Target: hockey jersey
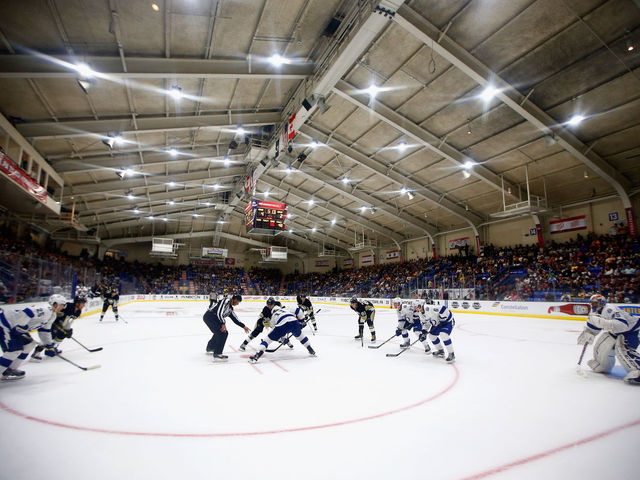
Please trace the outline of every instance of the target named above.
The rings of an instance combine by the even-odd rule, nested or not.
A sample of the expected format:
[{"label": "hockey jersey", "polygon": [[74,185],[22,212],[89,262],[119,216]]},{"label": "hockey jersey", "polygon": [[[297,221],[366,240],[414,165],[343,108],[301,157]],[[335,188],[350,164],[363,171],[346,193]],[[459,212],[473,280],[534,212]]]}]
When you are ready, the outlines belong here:
[{"label": "hockey jersey", "polygon": [[7,309],[0,309],[0,323],[4,329],[9,331],[13,330],[21,334],[27,334],[32,331],[37,330],[43,344],[48,345],[52,344],[51,326],[56,318],[56,315],[50,305],[31,305],[27,307],[15,307]]}]

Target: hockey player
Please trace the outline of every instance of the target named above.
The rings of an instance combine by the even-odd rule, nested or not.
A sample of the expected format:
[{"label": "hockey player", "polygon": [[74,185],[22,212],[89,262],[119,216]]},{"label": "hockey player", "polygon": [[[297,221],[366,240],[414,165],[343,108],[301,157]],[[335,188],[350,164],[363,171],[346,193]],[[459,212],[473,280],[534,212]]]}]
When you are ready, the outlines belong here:
[{"label": "hockey player", "polygon": [[578,338],[578,344],[584,345],[593,343],[596,335],[601,332],[593,347],[593,358],[586,363],[594,371],[600,373],[609,373],[614,367],[616,357],[627,372],[624,381],[631,384],[640,384],[640,355],[637,351],[639,343],[640,317],[635,317],[619,307],[612,305],[607,305],[605,297],[599,294],[595,294],[590,297],[589,301],[591,308],[585,328]]},{"label": "hockey player", "polygon": [[402,336],[403,342],[400,347],[402,349],[410,348],[409,330],[413,330],[425,348],[425,353],[431,353],[431,349],[427,340],[426,333],[423,328],[422,321],[424,318],[425,312],[422,301],[418,300],[413,300],[410,305],[402,303],[401,298],[397,297],[393,300],[393,306],[396,308],[398,317],[398,325],[396,331],[396,336]]},{"label": "hockey player", "polygon": [[424,332],[428,332],[428,337],[435,349],[433,353],[434,357],[444,357],[445,352],[440,342],[442,341],[447,350],[446,362],[451,363],[455,362],[455,355],[450,336],[455,323],[453,316],[451,312],[446,305],[439,306],[437,305],[426,305],[422,307],[424,313],[421,314],[421,318]]},{"label": "hockey player", "polygon": [[[52,324],[51,331],[53,342],[56,349],[61,342],[67,338],[71,338],[73,334],[72,324],[81,314],[83,309],[86,304],[86,298],[77,295],[74,300],[65,304],[63,309],[57,313],[57,317]],[[31,360],[43,360],[42,356],[40,355],[45,348],[43,345],[37,345],[31,356]],[[58,350],[59,354],[62,351]]]},{"label": "hockey player", "polygon": [[14,307],[7,309],[0,309],[0,345],[4,353],[0,359],[0,367],[3,371],[2,380],[20,379],[24,377],[25,372],[18,369],[19,365],[28,357],[29,353],[36,345],[30,333],[33,329],[38,331],[40,338],[46,349],[44,353],[48,356],[54,356],[58,353],[51,335],[51,326],[56,318],[56,314],[64,307],[66,300],[62,295],[54,294],[48,298],[48,305],[44,306]]},{"label": "hockey player", "polygon": [[99,321],[102,321],[106,312],[109,307],[111,307],[115,316],[116,321],[120,320],[119,319],[118,308],[119,294],[119,290],[118,285],[114,284],[110,286],[105,284],[102,288],[100,294],[103,301],[103,306]]},{"label": "hockey player", "polygon": [[306,336],[302,332],[302,323],[305,318],[305,314],[300,307],[296,309],[296,314],[292,313],[283,307],[273,307],[271,318],[271,325],[273,329],[269,334],[262,337],[258,351],[248,359],[250,363],[256,363],[268,347],[270,343],[290,334],[296,338],[302,345],[306,347],[311,356],[315,356],[315,352]]},{"label": "hockey player", "polygon": [[353,297],[350,302],[350,308],[359,314],[358,325],[359,331],[358,335],[353,338],[358,339],[362,339],[363,335],[365,321],[368,324],[371,336],[371,342],[375,344],[376,339],[374,323],[375,313],[375,306],[369,301],[360,302],[356,297]]},{"label": "hockey player", "polygon": [[302,308],[305,312],[307,317],[307,322],[311,322],[314,332],[317,332],[318,330],[314,314],[314,310],[312,304],[305,293],[300,293],[302,294],[297,295],[297,301],[298,307]]},{"label": "hockey player", "polygon": [[[267,301],[265,306],[259,316],[254,329],[239,347],[239,350],[245,351],[248,344],[252,339],[256,338],[259,334],[263,332],[264,328],[269,326],[269,321],[272,315],[272,310],[276,307],[280,307],[282,306],[281,302],[275,300],[273,297],[269,297]],[[286,344],[288,344],[291,349],[294,346],[287,341]]]},{"label": "hockey player", "polygon": [[241,295],[235,293],[231,298],[227,297],[217,303],[203,315],[203,320],[213,334],[206,347],[207,353],[212,352],[214,359],[225,360],[229,357],[222,354],[228,335],[225,319],[230,318],[234,323],[243,328],[246,333],[250,333],[250,329],[243,324],[238,318],[233,309],[236,306],[242,301]]},{"label": "hockey player", "polygon": [[213,291],[209,294],[209,298],[210,302],[208,308],[209,309],[211,309],[213,305],[217,304],[220,301],[227,297],[228,296],[221,291],[219,292],[221,293],[216,293],[215,290],[211,290]]}]

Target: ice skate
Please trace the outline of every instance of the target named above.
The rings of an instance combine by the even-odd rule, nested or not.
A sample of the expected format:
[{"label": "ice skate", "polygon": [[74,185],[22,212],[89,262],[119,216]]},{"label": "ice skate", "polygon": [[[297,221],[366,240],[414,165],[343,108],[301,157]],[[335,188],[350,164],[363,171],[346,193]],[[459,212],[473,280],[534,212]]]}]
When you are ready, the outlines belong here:
[{"label": "ice skate", "polygon": [[429,345],[426,345],[425,348],[425,354],[431,354],[431,349]]},{"label": "ice skate", "polygon": [[307,349],[310,355],[312,356],[316,356],[316,352],[314,350],[311,346],[307,346]]},{"label": "ice skate", "polygon": [[265,352],[261,351],[257,351],[253,356],[249,357],[249,362],[253,364],[257,363],[259,359],[263,354]]},{"label": "ice skate", "polygon": [[245,350],[246,352],[246,347],[248,344],[247,342],[243,342],[239,347],[239,350],[244,352]]},{"label": "ice skate", "polygon": [[21,370],[9,368],[7,368],[2,374],[2,380],[12,380],[24,378],[25,374],[25,372]]},{"label": "ice skate", "polygon": [[455,361],[455,356],[454,352],[452,352],[448,354],[448,355],[445,359],[446,362],[449,363],[454,363]]},{"label": "ice skate", "polygon": [[437,357],[444,358],[444,350],[441,349],[436,351],[433,354],[434,357]]},{"label": "ice skate", "polygon": [[359,334],[355,336],[354,339],[359,340],[362,338],[362,334]]},{"label": "ice skate", "polygon": [[376,336],[374,333],[371,337],[371,343],[376,343]]},{"label": "ice skate", "polygon": [[410,347],[410,343],[407,341],[405,342],[400,345],[400,349],[402,350],[407,349]]},{"label": "ice skate", "polygon": [[228,357],[227,355],[220,354],[216,354],[214,353],[213,355],[214,361],[217,360],[225,361],[229,358]]}]

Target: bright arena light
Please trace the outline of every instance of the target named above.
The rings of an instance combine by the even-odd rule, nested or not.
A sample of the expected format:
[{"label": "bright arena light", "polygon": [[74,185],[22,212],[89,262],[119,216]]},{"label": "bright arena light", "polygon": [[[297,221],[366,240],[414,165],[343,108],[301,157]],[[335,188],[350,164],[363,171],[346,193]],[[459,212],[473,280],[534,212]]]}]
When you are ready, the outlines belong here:
[{"label": "bright arena light", "polygon": [[498,91],[498,90],[491,86],[487,86],[482,92],[479,96],[486,102],[487,102],[491,100],[497,95]]},{"label": "bright arena light", "polygon": [[568,125],[572,126],[576,126],[582,122],[585,118],[585,117],[579,114],[575,114],[567,121]]},{"label": "bright arena light", "polygon": [[279,68],[282,64],[287,63],[287,61],[285,58],[278,54],[273,54],[269,59],[270,63]]},{"label": "bright arena light", "polygon": [[368,88],[364,90],[364,92],[371,96],[373,99],[382,89],[374,84],[371,84]]},{"label": "bright arena light", "polygon": [[81,75],[85,78],[90,78],[94,76],[95,76],[96,72],[91,69],[87,64],[83,63],[79,63],[74,66],[75,70]]}]

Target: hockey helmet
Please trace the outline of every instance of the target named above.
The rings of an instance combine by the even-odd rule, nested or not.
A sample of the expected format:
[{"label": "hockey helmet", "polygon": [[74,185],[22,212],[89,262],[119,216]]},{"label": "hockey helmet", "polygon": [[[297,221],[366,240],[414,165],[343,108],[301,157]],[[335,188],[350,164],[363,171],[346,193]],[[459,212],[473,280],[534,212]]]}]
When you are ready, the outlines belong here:
[{"label": "hockey helmet", "polygon": [[402,299],[399,297],[394,297],[392,301],[392,305],[397,308],[401,306],[402,304]]},{"label": "hockey helmet", "polygon": [[76,304],[85,303],[87,302],[87,298],[83,295],[78,295],[74,298],[73,303]]},{"label": "hockey helmet", "polygon": [[350,303],[350,304],[354,305],[352,304],[357,304],[358,302],[357,296],[356,298],[355,296],[351,298]]},{"label": "hockey helmet", "polygon": [[593,311],[600,313],[606,304],[606,299],[603,295],[599,294],[595,294],[590,297],[589,302]]},{"label": "hockey helmet", "polygon": [[242,303],[242,296],[239,294],[235,294],[230,298],[233,300],[237,300],[239,304],[241,301]]},{"label": "hockey helmet", "polygon": [[49,297],[48,301],[49,305],[53,306],[55,304],[59,305],[63,305],[66,304],[66,300],[64,296],[59,294],[54,294]]},{"label": "hockey helmet", "polygon": [[269,297],[266,302],[266,305],[270,306],[271,305],[275,305],[276,303],[275,299],[273,297]]},{"label": "hockey helmet", "polygon": [[413,309],[415,310],[419,310],[423,308],[424,304],[422,300],[418,299],[414,299],[411,303]]},{"label": "hockey helmet", "polygon": [[306,298],[307,296],[307,294],[303,292],[298,295],[302,298]]}]

